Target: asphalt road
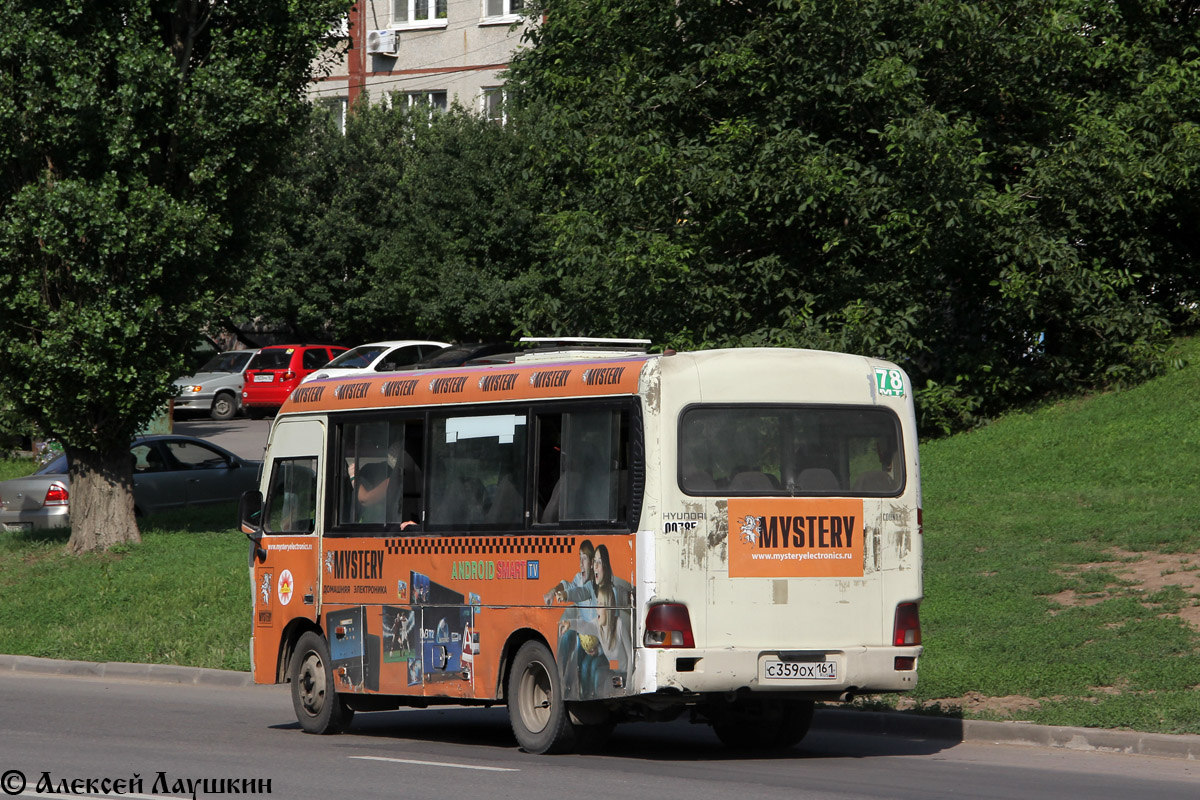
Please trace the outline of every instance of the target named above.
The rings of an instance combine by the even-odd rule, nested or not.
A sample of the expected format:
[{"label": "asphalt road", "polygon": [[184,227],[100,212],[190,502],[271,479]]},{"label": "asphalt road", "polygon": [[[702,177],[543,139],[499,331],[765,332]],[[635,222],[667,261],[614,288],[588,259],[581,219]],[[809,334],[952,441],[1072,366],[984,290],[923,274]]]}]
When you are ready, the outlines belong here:
[{"label": "asphalt road", "polygon": [[272,419],[254,420],[241,418],[225,421],[218,421],[200,417],[175,419],[173,426],[174,433],[198,437],[212,442],[245,458],[259,460],[263,458]]},{"label": "asphalt road", "polygon": [[[6,793],[30,797],[45,773],[56,790],[77,780],[74,796],[101,797],[102,781],[141,779],[140,797],[190,796],[188,781],[270,781],[269,790],[242,794],[288,798],[510,798],[522,800],[647,796],[659,800],[727,800],[731,798],[981,798],[1196,799],[1200,785],[1200,765],[1188,760],[816,732],[794,749],[773,757],[736,757],[720,746],[708,728],[682,722],[620,726],[605,753],[588,756],[535,757],[517,750],[503,709],[428,709],[358,715],[347,735],[324,737],[305,735],[296,725],[286,687],[191,686],[129,680],[10,673],[0,676],[0,783]],[[217,797],[220,793],[200,790],[197,797]]]}]

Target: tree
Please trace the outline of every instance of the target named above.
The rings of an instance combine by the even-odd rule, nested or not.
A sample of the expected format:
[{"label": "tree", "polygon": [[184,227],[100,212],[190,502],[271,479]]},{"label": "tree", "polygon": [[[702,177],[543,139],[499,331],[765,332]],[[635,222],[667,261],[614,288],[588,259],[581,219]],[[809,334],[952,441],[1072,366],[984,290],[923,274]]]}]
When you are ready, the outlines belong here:
[{"label": "tree", "polygon": [[806,0],[556,0],[539,19],[508,72],[519,124],[538,137],[539,171],[555,181],[544,223],[556,247],[545,290],[526,310],[525,327],[644,335],[681,346],[769,344],[848,350],[897,360],[916,378],[924,430],[959,428],[1014,403],[1051,393],[1142,377],[1157,371],[1170,325],[1190,324],[1196,298],[1196,204],[1200,143],[1195,93],[1181,89],[1199,78],[1198,15],[1190,2],[1113,3],[1096,0],[986,4],[949,0],[823,3]]},{"label": "tree", "polygon": [[351,345],[378,339],[433,338],[465,341],[508,337],[513,331],[516,313],[524,302],[528,272],[540,262],[542,246],[533,231],[541,207],[537,178],[528,173],[524,141],[517,132],[459,108],[431,115],[427,107],[362,98],[348,115],[343,136],[318,109],[297,143],[288,169],[271,186],[276,218],[257,258],[261,266],[233,313],[275,321],[300,339],[327,337]]},{"label": "tree", "polygon": [[304,109],[303,92],[324,35],[350,4],[344,0],[113,0],[48,7],[28,0],[8,0],[0,8],[0,340],[0,399],[63,444],[71,463],[72,551],[89,551],[139,539],[131,493],[130,440],[173,395],[172,385],[217,295],[234,284],[228,268],[254,231],[262,181],[279,162],[288,132]]}]

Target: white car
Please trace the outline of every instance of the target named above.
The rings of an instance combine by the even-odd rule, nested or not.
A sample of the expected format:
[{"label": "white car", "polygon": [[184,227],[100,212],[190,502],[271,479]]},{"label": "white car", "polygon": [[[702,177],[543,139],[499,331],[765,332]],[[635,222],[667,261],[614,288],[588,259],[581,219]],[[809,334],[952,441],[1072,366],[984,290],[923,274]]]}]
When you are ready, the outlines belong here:
[{"label": "white car", "polygon": [[324,366],[304,378],[302,383],[328,378],[387,372],[405,369],[449,346],[446,342],[418,340],[402,340],[370,343],[355,347],[337,357]]}]

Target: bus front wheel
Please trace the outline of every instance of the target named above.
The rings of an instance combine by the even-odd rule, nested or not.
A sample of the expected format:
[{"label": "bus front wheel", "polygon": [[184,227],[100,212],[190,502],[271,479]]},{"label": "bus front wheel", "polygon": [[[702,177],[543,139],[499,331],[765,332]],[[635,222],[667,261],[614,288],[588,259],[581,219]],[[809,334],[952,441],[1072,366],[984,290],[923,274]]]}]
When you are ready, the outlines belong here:
[{"label": "bus front wheel", "polygon": [[353,715],[353,710],[349,708],[334,689],[333,672],[327,643],[321,635],[311,631],[303,634],[299,640],[292,658],[291,673],[291,692],[294,710],[301,728],[306,732],[316,734],[334,734],[346,729]]},{"label": "bus front wheel", "polygon": [[561,680],[553,657],[548,647],[539,641],[529,641],[522,645],[516,654],[508,680],[507,703],[511,726],[519,745],[528,752],[536,754],[562,753],[573,749],[575,742],[575,732],[562,696]]}]

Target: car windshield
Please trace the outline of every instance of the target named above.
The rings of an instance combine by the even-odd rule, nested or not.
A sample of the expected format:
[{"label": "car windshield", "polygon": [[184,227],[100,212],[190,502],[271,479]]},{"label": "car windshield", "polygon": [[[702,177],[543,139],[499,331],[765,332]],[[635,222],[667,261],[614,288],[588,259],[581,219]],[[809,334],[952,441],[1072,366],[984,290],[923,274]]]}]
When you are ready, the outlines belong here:
[{"label": "car windshield", "polygon": [[241,372],[251,357],[252,353],[244,352],[227,352],[216,355],[201,368],[198,372],[217,372],[236,373]]},{"label": "car windshield", "polygon": [[338,368],[359,369],[368,367],[375,359],[387,349],[386,347],[370,345],[364,345],[352,349],[340,355],[324,366],[328,368]]},{"label": "car windshield", "polygon": [[286,369],[289,365],[291,357],[291,349],[281,348],[279,349],[265,349],[259,352],[253,359],[249,365],[249,369],[257,370],[266,369]]}]

